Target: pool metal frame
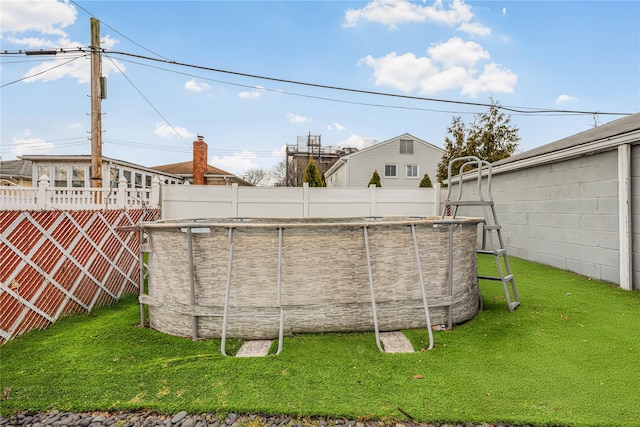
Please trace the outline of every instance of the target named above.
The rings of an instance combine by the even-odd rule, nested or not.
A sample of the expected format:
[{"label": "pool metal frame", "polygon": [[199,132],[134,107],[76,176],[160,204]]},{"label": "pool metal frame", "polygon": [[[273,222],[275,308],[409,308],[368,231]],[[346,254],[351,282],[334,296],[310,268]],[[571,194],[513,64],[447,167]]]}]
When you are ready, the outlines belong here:
[{"label": "pool metal frame", "polygon": [[[193,238],[193,234],[209,233],[212,226],[218,227],[223,226],[228,229],[228,245],[229,249],[221,338],[221,354],[227,357],[226,348],[227,330],[229,313],[233,256],[233,230],[237,227],[237,223],[232,222],[224,223],[207,223],[202,220],[193,220],[189,222],[178,222],[169,226],[179,229],[186,234],[189,266],[189,284],[192,324],[192,341],[198,341],[198,316],[195,309],[196,303]],[[447,328],[451,328],[453,324],[453,258],[454,228],[465,219],[438,219],[430,220],[434,227],[448,227],[447,286],[447,296],[443,305],[447,308]],[[275,227],[278,231],[277,301],[277,307],[280,311],[279,320],[278,347],[275,355],[280,355],[283,348],[284,328],[284,310],[281,299],[282,289],[282,252],[283,232],[285,225],[265,224],[250,224],[259,227]],[[434,342],[427,295],[416,231],[416,224],[402,220],[401,223],[410,226],[425,317],[429,340],[429,351],[434,347]],[[339,223],[344,224],[362,226],[366,258],[376,343],[378,350],[384,352],[381,342],[376,305],[376,298],[368,231],[369,227],[366,223]],[[145,273],[144,252],[150,252],[150,246],[146,244],[141,244],[139,260],[140,266],[140,281],[144,284]],[[141,242],[145,241],[145,229],[160,227],[167,228],[168,223],[142,223],[139,230]],[[145,302],[144,287],[140,285],[140,311],[141,325],[145,326]],[[231,218],[231,220],[243,222],[251,218]],[[295,227],[301,225],[296,223],[289,223],[286,227]],[[375,220],[381,217],[366,217],[365,220]],[[422,220],[426,217],[410,217],[414,220]],[[330,223],[322,225],[337,225]]]}]

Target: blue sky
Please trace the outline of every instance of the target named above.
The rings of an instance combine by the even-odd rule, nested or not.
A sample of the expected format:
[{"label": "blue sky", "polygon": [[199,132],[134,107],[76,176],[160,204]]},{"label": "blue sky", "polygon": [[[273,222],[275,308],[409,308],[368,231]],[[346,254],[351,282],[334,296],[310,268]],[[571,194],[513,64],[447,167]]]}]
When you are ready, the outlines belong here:
[{"label": "blue sky", "polygon": [[[173,65],[114,53],[121,52],[222,70],[330,86],[460,102],[488,103],[491,96],[504,106],[623,113],[640,112],[640,2],[636,1],[370,1],[29,1],[3,0],[0,4],[1,51],[11,53],[0,55],[1,138],[0,155],[6,161],[23,154],[89,154],[90,107],[89,60],[77,51],[48,57],[12,54],[18,50],[71,49],[90,45],[90,15],[100,19],[103,55],[103,73],[108,79],[108,99],[103,101],[103,155],[148,166],[191,160],[191,143],[199,133],[209,144],[209,163],[238,175],[250,168],[269,169],[284,158],[284,146],[307,134],[321,135],[323,146],[361,146],[408,133],[442,148],[453,116],[462,116],[465,123],[472,123],[474,113],[486,111],[485,107],[369,95],[311,87]],[[621,117],[617,115],[550,115],[511,113],[512,123],[520,129],[522,152]]]}]

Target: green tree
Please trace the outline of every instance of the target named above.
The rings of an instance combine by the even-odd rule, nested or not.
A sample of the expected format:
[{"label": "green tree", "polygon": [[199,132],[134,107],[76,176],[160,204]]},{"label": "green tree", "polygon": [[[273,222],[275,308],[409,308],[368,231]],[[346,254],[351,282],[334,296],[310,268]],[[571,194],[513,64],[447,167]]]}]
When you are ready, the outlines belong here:
[{"label": "green tree", "polygon": [[425,174],[421,180],[419,184],[419,187],[422,188],[431,188],[433,187],[432,182],[428,174]]},{"label": "green tree", "polygon": [[518,134],[519,129],[511,124],[511,117],[503,113],[500,108],[500,104],[491,97],[491,104],[487,113],[476,115],[476,119],[471,127],[469,136],[470,146],[472,146],[476,156],[491,163],[511,156],[517,149],[520,138]]},{"label": "green tree", "polygon": [[304,181],[308,183],[310,187],[324,187],[322,177],[317,166],[313,160],[313,158],[310,158],[305,172]]},{"label": "green tree", "polygon": [[[491,97],[488,112],[474,115],[474,122],[468,127],[462,122],[461,117],[454,117],[452,123],[448,128],[448,135],[445,139],[445,152],[438,166],[436,179],[443,184],[448,178],[448,165],[455,157],[474,156],[491,163],[511,156],[517,149],[520,138],[518,134],[519,129],[511,124],[511,117],[503,113],[500,104]],[[456,176],[462,163],[453,165],[451,174]]]},{"label": "green tree", "polygon": [[[448,134],[445,138],[445,143],[444,152],[441,160],[438,165],[436,177],[437,181],[441,183],[445,183],[448,177],[448,164],[455,158],[462,157],[468,155],[466,144],[468,131],[460,116],[453,118],[452,124],[447,129]],[[457,172],[457,170],[455,170],[454,176]]]},{"label": "green tree", "polygon": [[377,187],[381,187],[381,179],[379,173],[378,174],[377,170],[374,170],[373,174],[368,184],[368,186],[370,186],[374,184]]}]

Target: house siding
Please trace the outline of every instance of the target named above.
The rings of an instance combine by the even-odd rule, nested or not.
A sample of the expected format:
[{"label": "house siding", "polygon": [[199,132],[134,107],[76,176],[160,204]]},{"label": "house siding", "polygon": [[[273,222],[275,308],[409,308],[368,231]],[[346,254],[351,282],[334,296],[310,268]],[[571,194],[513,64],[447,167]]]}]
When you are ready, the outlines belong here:
[{"label": "house siding", "polygon": [[[427,173],[434,183],[435,181],[437,166],[442,157],[443,151],[408,135],[404,135],[385,142],[349,156],[346,164],[341,165],[331,176],[327,186],[336,187],[340,186],[353,187],[367,187],[370,180],[376,169],[381,177],[381,185],[385,188],[407,188],[418,187],[421,179]],[[413,139],[413,154],[400,154],[400,139]],[[386,164],[393,164],[397,166],[397,177],[393,178],[383,176]],[[406,165],[418,165],[418,175],[414,177],[406,177]]]}]

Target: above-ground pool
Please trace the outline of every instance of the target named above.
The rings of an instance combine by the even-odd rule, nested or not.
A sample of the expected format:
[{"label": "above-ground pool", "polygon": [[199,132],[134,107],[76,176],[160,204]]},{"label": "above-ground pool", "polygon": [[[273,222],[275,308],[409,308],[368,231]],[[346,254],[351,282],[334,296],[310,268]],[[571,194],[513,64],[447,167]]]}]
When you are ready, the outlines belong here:
[{"label": "above-ground pool", "polygon": [[184,222],[170,221],[145,223],[141,226],[147,238],[148,264],[148,293],[140,296],[140,303],[149,307],[149,323],[152,328],[169,334],[197,338],[220,338],[226,336],[241,339],[276,339],[282,329],[283,334],[360,331],[388,331],[425,327],[428,319],[433,324],[461,323],[474,317],[478,310],[479,294],[476,269],[476,247],[478,218],[459,218],[455,219],[390,217],[385,218],[287,219],[215,219]]}]

